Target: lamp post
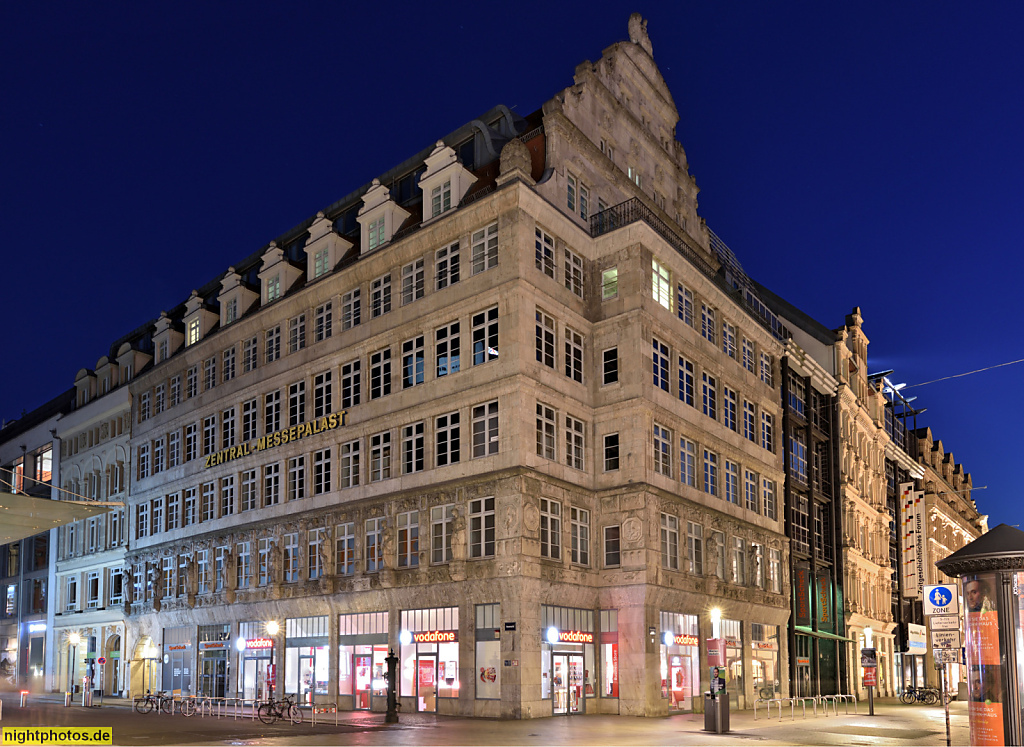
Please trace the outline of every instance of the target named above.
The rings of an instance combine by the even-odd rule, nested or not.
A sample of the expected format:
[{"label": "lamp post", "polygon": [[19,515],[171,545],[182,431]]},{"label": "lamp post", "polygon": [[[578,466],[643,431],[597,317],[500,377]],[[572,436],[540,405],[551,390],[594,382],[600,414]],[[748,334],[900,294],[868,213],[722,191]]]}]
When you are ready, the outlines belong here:
[{"label": "lamp post", "polygon": [[77,669],[77,647],[81,641],[80,633],[76,632],[71,632],[68,637],[69,646],[73,652],[69,651],[68,668],[68,691],[73,694],[74,690],[74,674]]},{"label": "lamp post", "polygon": [[276,621],[272,620],[265,624],[265,629],[271,640],[271,660],[268,669],[267,683],[268,687],[268,699],[273,700],[275,696],[276,686],[276,637],[280,630],[279,624]]}]

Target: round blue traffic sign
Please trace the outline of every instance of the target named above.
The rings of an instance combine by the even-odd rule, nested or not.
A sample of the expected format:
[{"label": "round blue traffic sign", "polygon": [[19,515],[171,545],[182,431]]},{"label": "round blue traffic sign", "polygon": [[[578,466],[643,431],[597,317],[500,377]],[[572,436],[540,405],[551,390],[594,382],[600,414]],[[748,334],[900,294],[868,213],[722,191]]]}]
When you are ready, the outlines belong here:
[{"label": "round blue traffic sign", "polygon": [[930,591],[929,596],[929,600],[932,605],[936,607],[948,607],[952,602],[952,596],[949,590],[945,587],[941,586],[937,586]]}]

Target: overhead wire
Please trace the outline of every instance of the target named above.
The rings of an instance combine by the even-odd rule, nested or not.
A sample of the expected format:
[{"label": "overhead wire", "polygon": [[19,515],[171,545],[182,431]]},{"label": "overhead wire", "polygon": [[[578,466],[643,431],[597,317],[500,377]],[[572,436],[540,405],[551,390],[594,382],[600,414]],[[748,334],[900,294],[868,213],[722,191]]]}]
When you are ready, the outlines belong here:
[{"label": "overhead wire", "polygon": [[999,368],[1024,362],[1024,358],[1007,362],[986,367],[958,374],[943,377],[929,381],[907,385],[904,389],[909,389],[914,387],[918,387],[943,381],[958,378]]}]

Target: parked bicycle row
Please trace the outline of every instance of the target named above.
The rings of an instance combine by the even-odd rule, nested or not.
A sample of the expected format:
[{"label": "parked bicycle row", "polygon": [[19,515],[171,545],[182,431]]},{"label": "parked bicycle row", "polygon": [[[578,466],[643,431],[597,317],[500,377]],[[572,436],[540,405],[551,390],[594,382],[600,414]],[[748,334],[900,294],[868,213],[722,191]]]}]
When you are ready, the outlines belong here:
[{"label": "parked bicycle row", "polygon": [[[923,703],[926,705],[937,705],[940,701],[940,691],[936,688],[924,688],[906,687],[900,696],[900,701],[905,704],[918,703]],[[952,699],[949,693],[943,693],[943,697],[947,703]]]},{"label": "parked bicycle row", "polygon": [[279,720],[287,720],[294,724],[300,724],[303,720],[302,710],[287,696],[280,700],[272,699],[265,701],[247,701],[242,699],[205,697],[201,696],[177,696],[162,691],[155,693],[148,692],[143,696],[136,696],[134,700],[134,709],[141,714],[156,712],[172,714],[176,711],[186,717],[195,716],[230,715],[229,711],[233,710],[235,717],[242,715],[247,705],[251,707],[250,716],[258,717],[264,724],[272,724]]}]

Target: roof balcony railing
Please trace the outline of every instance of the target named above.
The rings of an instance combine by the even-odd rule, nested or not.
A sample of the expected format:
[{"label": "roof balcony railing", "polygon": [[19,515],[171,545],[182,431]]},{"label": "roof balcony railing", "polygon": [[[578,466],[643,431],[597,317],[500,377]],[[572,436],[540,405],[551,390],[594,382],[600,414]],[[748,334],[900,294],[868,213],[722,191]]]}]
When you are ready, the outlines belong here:
[{"label": "roof balcony railing", "polygon": [[[749,288],[738,288],[728,284],[715,267],[708,262],[685,240],[649,206],[639,198],[632,198],[590,216],[590,233],[594,238],[639,221],[645,222],[680,254],[706,276],[732,293],[737,293],[748,312],[777,339],[784,340],[790,336],[788,331],[778,318],[765,306]],[[734,269],[733,274],[746,277]]]}]

